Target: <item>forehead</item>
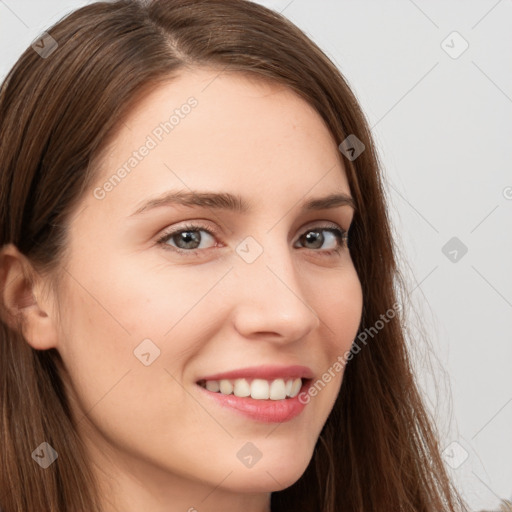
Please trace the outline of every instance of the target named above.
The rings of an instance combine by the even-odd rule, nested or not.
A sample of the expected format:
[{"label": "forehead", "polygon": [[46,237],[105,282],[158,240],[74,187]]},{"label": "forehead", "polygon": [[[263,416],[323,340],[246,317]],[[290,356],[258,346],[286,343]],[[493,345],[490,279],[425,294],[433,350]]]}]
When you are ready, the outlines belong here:
[{"label": "forehead", "polygon": [[210,69],[196,69],[186,71],[160,85],[138,103],[124,120],[101,162],[95,186],[109,189],[101,207],[124,209],[127,216],[144,197],[170,189],[220,189],[246,196],[302,197],[310,190],[315,195],[325,192],[342,191],[349,192],[348,182],[335,140],[319,114],[307,102],[286,86],[239,73],[228,73]]}]

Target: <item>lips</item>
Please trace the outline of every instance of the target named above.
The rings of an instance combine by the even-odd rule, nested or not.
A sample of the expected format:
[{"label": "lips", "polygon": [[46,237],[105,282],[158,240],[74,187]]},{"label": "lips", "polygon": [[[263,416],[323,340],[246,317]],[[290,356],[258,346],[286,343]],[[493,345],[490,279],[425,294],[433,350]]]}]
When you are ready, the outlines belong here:
[{"label": "lips", "polygon": [[[305,381],[300,388],[299,393],[292,397],[288,397],[281,399],[255,399],[250,396],[244,397],[239,397],[232,394],[225,394],[217,392],[213,392],[199,385],[197,387],[198,391],[205,401],[215,404],[225,410],[231,411],[234,415],[239,415],[257,422],[272,423],[280,423],[290,421],[300,415],[309,402],[309,400],[305,402],[300,399],[301,393],[307,393],[312,383],[312,379],[304,379]],[[224,378],[220,382],[227,382]],[[302,379],[296,378],[299,383]],[[228,374],[217,374],[220,375],[230,375]],[[207,382],[216,382],[212,380]]]},{"label": "lips", "polygon": [[272,380],[281,378],[288,379],[294,379],[298,378],[305,379],[312,379],[314,375],[313,371],[308,366],[294,365],[285,366],[275,365],[268,365],[264,366],[257,366],[242,368],[230,371],[203,376],[197,379],[196,383],[203,381],[209,381],[232,380],[241,378],[252,379],[259,379]]},{"label": "lips", "polygon": [[306,392],[312,384],[314,374],[310,367],[299,365],[264,365],[249,367],[218,373],[203,376],[196,381],[199,391],[204,398],[232,411],[258,422],[287,422],[300,415],[306,405],[299,398],[300,392]]}]

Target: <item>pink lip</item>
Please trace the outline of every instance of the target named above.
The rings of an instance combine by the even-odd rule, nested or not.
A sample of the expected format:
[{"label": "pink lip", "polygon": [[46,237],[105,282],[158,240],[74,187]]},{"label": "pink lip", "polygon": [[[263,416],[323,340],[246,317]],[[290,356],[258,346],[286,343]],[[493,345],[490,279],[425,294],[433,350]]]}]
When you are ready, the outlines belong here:
[{"label": "pink lip", "polygon": [[256,366],[243,368],[232,371],[210,375],[198,379],[198,381],[230,379],[245,378],[258,378],[267,380],[271,380],[279,378],[296,378],[311,379],[315,376],[309,367],[297,365],[288,366],[270,365],[266,365],[264,366]]},{"label": "pink lip", "polygon": [[[213,400],[220,405],[244,416],[257,421],[268,423],[279,423],[288,421],[299,415],[304,409],[308,402],[304,403],[298,400],[302,393],[306,393],[312,384],[312,379],[308,378],[303,384],[298,394],[294,397],[281,400],[257,400],[250,397],[237,397],[234,395],[225,395],[219,392],[212,392],[198,385],[198,387],[207,398]],[[224,375],[231,375],[232,371],[230,374],[221,374]]]}]

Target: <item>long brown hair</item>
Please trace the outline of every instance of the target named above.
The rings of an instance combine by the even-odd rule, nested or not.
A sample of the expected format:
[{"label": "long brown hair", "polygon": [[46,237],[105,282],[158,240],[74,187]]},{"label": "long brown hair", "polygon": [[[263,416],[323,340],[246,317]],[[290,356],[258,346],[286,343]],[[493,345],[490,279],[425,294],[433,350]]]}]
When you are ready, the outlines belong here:
[{"label": "long brown hair", "polygon": [[[326,55],[300,30],[280,14],[245,0],[123,0],[93,3],[70,14],[47,31],[56,43],[44,58],[30,46],[8,73],[0,91],[0,246],[13,243],[39,274],[51,277],[56,287],[65,257],[69,214],[95,178],[102,153],[122,120],[140,98],[187,67],[198,66],[235,70],[287,85],[312,105],[325,121],[338,145],[349,135],[355,135],[366,148],[355,160],[341,154],[357,209],[349,233],[351,255],[363,289],[364,306],[359,333],[369,332],[395,303],[404,286],[397,263],[397,248],[392,235],[379,163],[368,124],[344,77]],[[346,365],[341,389],[305,473],[293,486],[271,494],[272,511],[343,512],[381,511],[430,512],[465,510],[463,502],[448,477],[441,457],[436,430],[418,391],[406,345],[404,316],[396,314],[388,321]],[[82,444],[76,432],[58,369],[59,355],[55,349],[34,351],[24,340],[19,329],[4,320],[0,324],[0,504],[5,512],[48,511],[100,512],[99,493]],[[59,453],[58,461],[43,471],[29,455],[45,440]],[[0,272],[0,290],[5,286]]]}]

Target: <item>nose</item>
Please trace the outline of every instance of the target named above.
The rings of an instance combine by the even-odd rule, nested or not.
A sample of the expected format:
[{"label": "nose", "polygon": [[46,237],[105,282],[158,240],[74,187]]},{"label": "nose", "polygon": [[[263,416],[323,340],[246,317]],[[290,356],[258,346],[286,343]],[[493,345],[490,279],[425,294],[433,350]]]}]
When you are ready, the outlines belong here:
[{"label": "nose", "polygon": [[264,248],[262,254],[250,264],[242,258],[237,260],[232,278],[236,288],[234,295],[236,302],[233,312],[235,329],[243,336],[249,339],[264,336],[268,340],[282,342],[290,342],[301,339],[320,326],[320,319],[307,299],[312,295],[304,293],[305,280],[300,278],[300,273],[294,265],[290,248],[283,244],[276,248],[277,243],[271,248]]}]

